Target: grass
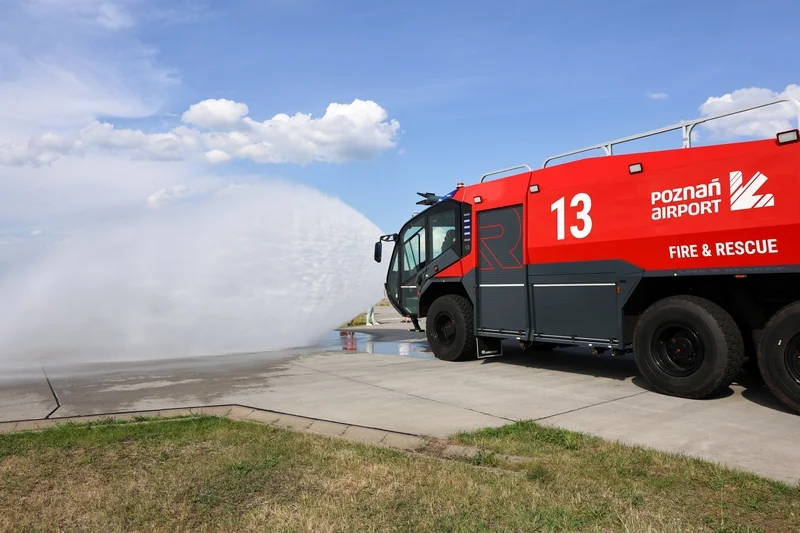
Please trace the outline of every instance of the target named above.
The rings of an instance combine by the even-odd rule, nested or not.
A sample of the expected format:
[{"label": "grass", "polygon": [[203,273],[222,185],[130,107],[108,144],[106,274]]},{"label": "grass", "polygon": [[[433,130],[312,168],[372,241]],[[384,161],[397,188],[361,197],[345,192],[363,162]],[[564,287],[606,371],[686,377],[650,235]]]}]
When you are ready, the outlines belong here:
[{"label": "grass", "polygon": [[[345,323],[340,326],[342,328],[363,326],[366,325],[366,312],[358,315],[349,321]],[[375,304],[375,307],[384,306],[388,306],[390,305],[387,299],[382,299],[382,300]]]},{"label": "grass", "polygon": [[342,328],[349,327],[364,326],[366,323],[366,312],[358,315],[346,323],[341,326]]},{"label": "grass", "polygon": [[[441,461],[434,450],[415,455],[222,418],[201,417],[140,423],[111,422],[89,425],[69,424],[40,432],[0,435],[0,531],[360,531],[482,531],[783,532],[796,531],[800,500],[798,489],[691,460],[605,442],[598,439],[524,423],[455,436],[454,441],[482,447],[480,454],[461,460]],[[525,456],[512,462],[507,454]]]},{"label": "grass", "polygon": [[[582,501],[593,522],[610,524],[609,516],[619,516],[617,526],[627,531],[779,532],[800,531],[800,489],[700,460],[612,442],[586,435],[527,422],[520,422],[504,426],[455,435],[453,443],[481,448],[484,454],[500,457],[494,464],[508,470],[523,472],[527,480],[549,491],[553,501]],[[516,461],[502,460],[503,456],[515,456]]]}]

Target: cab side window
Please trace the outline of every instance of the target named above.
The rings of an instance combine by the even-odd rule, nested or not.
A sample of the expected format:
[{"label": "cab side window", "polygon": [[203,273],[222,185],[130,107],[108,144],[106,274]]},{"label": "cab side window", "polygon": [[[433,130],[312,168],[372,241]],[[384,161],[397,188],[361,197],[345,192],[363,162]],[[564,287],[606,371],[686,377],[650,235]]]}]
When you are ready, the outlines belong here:
[{"label": "cab side window", "polygon": [[455,252],[460,254],[457,245],[457,240],[458,236],[456,227],[457,213],[454,208],[429,215],[431,242],[431,260],[435,259],[450,248],[455,248]]},{"label": "cab side window", "polygon": [[404,264],[403,269],[405,281],[418,272],[426,263],[426,248],[424,219],[414,223],[403,232],[402,239]]}]

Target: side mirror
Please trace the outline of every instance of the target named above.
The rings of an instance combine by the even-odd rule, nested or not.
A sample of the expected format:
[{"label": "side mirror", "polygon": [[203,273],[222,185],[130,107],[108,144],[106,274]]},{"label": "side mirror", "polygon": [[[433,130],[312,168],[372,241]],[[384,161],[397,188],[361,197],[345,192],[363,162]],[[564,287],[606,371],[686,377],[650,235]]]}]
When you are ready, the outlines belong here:
[{"label": "side mirror", "polygon": [[374,260],[378,263],[380,263],[382,258],[382,243],[383,242],[379,241],[375,243],[374,250]]}]

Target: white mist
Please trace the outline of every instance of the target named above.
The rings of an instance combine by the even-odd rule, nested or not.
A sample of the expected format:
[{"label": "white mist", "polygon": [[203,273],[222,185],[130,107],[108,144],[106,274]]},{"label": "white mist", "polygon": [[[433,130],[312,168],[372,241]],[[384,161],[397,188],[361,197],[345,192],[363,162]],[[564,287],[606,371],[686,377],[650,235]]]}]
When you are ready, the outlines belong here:
[{"label": "white mist", "polygon": [[382,298],[387,259],[378,265],[373,259],[373,246],[381,230],[351,207],[316,190],[291,183],[275,182],[237,187],[118,217],[71,235],[67,242],[49,245],[34,261],[12,263],[0,280],[0,368],[22,362],[29,363],[141,360],[281,349],[309,345]]}]

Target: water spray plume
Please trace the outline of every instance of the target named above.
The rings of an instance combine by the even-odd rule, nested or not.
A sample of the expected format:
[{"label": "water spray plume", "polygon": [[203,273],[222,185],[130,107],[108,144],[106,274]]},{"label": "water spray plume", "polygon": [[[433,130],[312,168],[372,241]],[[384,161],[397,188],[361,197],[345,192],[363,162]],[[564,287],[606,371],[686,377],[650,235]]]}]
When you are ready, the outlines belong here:
[{"label": "water spray plume", "polygon": [[73,362],[154,359],[273,350],[310,345],[382,298],[385,264],[374,263],[372,250],[381,230],[353,208],[314,189],[286,182],[236,187],[197,197],[184,198],[180,203],[142,211],[76,232],[67,241],[52,245],[33,264],[17,263],[0,281],[0,367],[19,362]]}]

